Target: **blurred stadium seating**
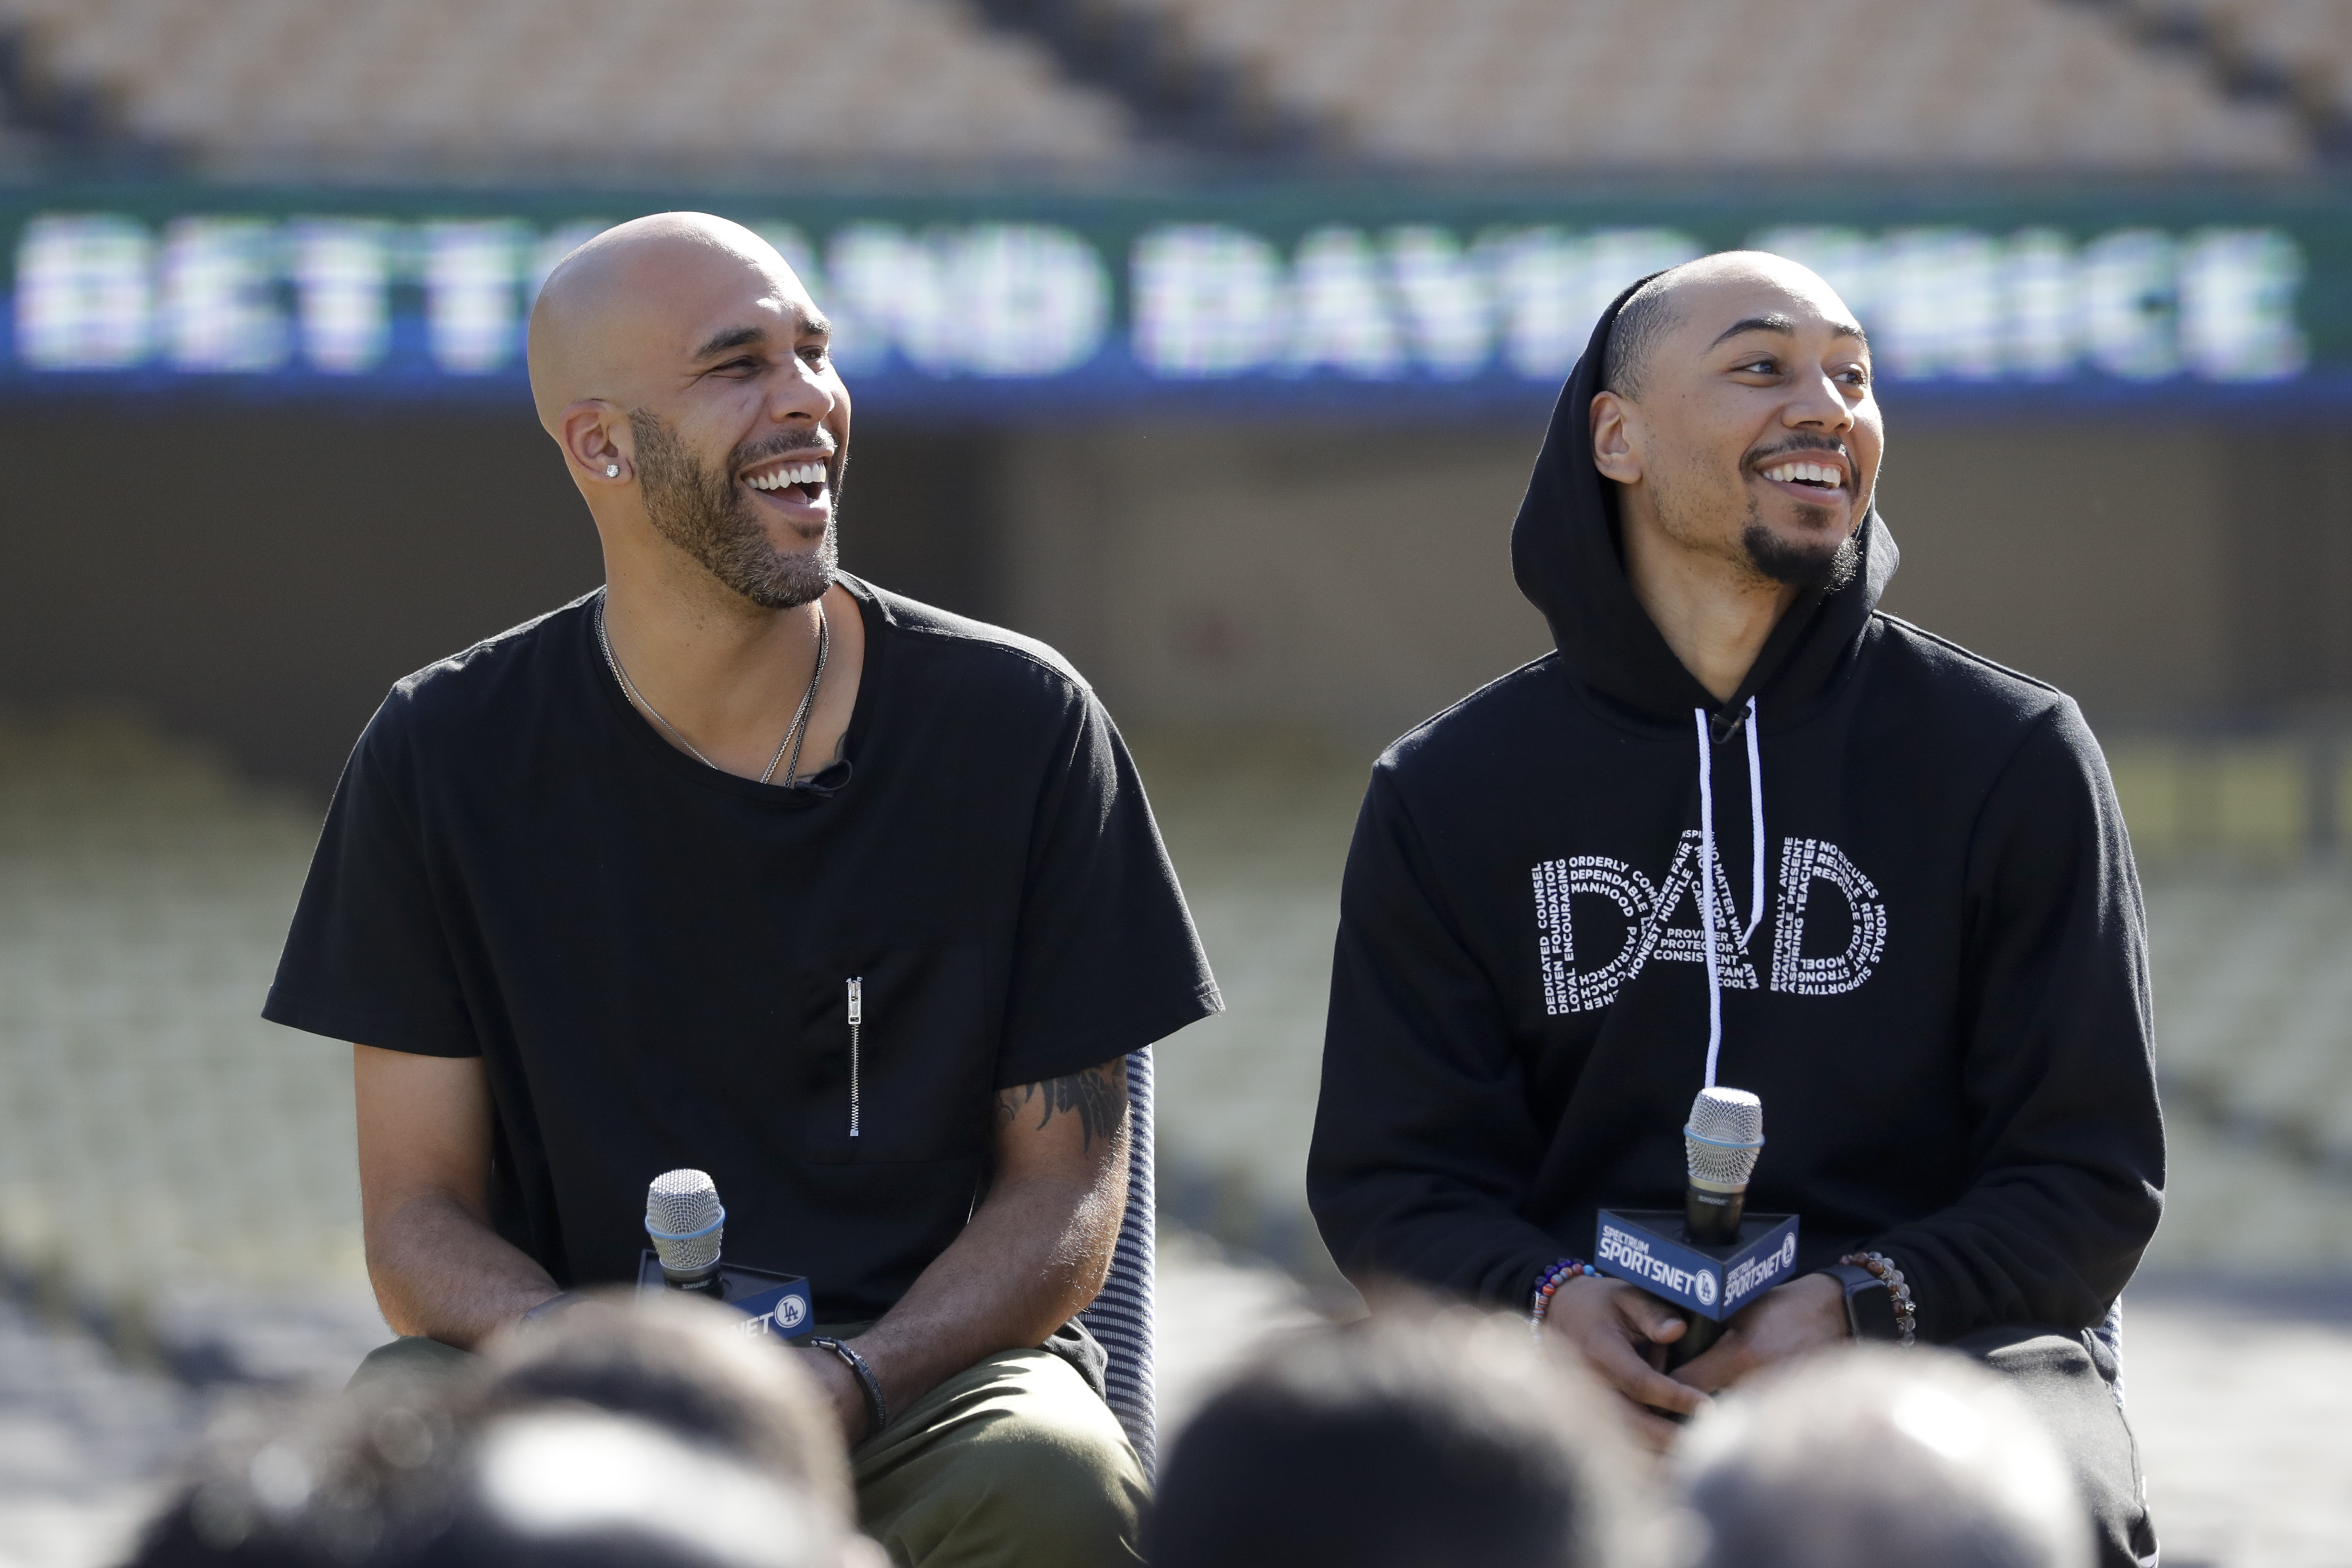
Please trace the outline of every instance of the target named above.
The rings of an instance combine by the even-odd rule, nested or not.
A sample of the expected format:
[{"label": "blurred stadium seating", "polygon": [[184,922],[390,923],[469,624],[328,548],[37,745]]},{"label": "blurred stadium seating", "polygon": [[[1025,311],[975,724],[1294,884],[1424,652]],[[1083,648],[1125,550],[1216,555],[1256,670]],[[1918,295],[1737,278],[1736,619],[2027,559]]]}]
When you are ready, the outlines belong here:
[{"label": "blurred stadium seating", "polygon": [[2203,1113],[2226,1126],[2261,1134],[2345,1172],[2352,1172],[2352,885],[2340,873],[2284,878],[2213,877],[2161,884],[2162,898],[2150,900],[2164,1070],[2179,1110]]},{"label": "blurred stadium seating", "polygon": [[0,725],[0,1263],[45,1275],[100,1312],[142,1320],[167,1295],[211,1290],[285,1291],[362,1281],[347,1051],[293,1037],[257,1016],[317,831],[316,809],[237,783],[215,760],[128,721],[97,716],[43,726]]},{"label": "blurred stadium seating", "polygon": [[[1268,99],[1328,162],[1496,170],[1946,169],[1980,171],[2294,171],[2315,162],[2314,127],[2336,123],[2352,105],[2352,8],[2342,0],[1981,0],[1928,5],[1914,0],[1645,0],[1641,5],[1538,0],[875,0],[829,8],[811,0],[686,0],[654,9],[604,0],[429,0],[366,7],[342,0],[0,0],[0,31],[13,26],[28,69],[110,104],[121,131],[211,172],[414,179],[451,173],[607,178],[678,172],[803,177],[849,169],[1117,171],[1143,154],[1156,93],[1204,72],[1246,88],[1226,96],[1229,115]],[[1124,23],[1146,56],[1120,69],[1078,70]],[[1806,74],[1828,39],[1841,60],[1831,82]]]},{"label": "blurred stadium seating", "polygon": [[[1555,0],[1149,0],[1181,18],[1201,47],[1253,62],[1282,99],[1333,127],[1355,151],[1384,162],[1548,169],[1939,168],[1997,170],[2288,170],[2309,162],[2309,147],[2293,114],[2275,104],[2231,102],[2195,57],[2144,47],[2101,9],[2045,0],[1644,0],[1641,5],[1563,5]],[[2343,18],[2344,5],[2320,0],[2298,9]],[[1818,72],[1824,47],[1839,57],[1832,78]],[[2297,9],[2285,0],[2240,10]]]},{"label": "blurred stadium seating", "polygon": [[2143,862],[2166,866],[2184,859],[2221,860],[2274,871],[2294,869],[2310,854],[2335,847],[2344,823],[2352,822],[2352,774],[2346,773],[2334,739],[2324,732],[2315,737],[2280,734],[2221,737],[2126,733],[2107,744],[2108,760],[2138,855]]},{"label": "blurred stadium seating", "polygon": [[413,0],[376,6],[339,0],[4,0],[0,19],[22,27],[47,74],[105,90],[130,135],[184,152],[205,172],[411,179],[456,174],[623,176],[679,172],[822,176],[832,161],[921,170],[1013,163],[1078,170],[1115,162],[1128,146],[1124,112],[1111,98],[1060,81],[1044,50],[938,0],[864,0],[844,6],[803,0],[678,0],[656,7],[598,0]]},{"label": "blurred stadium seating", "polygon": [[2126,0],[2125,8],[2144,31],[2201,46],[2225,75],[2252,86],[2284,89],[2315,122],[2339,131],[2352,115],[2352,5],[2346,0]]}]

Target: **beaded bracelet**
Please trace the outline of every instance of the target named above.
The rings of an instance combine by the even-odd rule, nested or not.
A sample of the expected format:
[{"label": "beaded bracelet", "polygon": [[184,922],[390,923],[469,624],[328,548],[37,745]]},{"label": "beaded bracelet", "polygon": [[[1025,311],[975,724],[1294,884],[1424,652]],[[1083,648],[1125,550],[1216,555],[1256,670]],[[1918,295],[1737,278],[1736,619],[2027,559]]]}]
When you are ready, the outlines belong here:
[{"label": "beaded bracelet", "polygon": [[1600,1278],[1597,1269],[1575,1258],[1564,1258],[1553,1265],[1538,1279],[1533,1293],[1529,1317],[1531,1335],[1540,1343],[1542,1327],[1554,1294],[1569,1280],[1580,1275]]},{"label": "beaded bracelet", "polygon": [[1916,1320],[1913,1294],[1901,1270],[1885,1255],[1874,1251],[1850,1253],[1839,1260],[1843,1264],[1865,1269],[1887,1285],[1899,1333],[1899,1343],[1905,1347],[1914,1346]]}]

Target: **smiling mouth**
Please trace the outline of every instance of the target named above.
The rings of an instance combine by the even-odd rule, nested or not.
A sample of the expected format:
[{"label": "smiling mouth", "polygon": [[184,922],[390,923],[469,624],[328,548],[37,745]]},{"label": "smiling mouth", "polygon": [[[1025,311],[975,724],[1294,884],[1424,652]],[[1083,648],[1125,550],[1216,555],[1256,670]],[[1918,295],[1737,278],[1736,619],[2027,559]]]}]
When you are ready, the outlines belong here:
[{"label": "smiling mouth", "polygon": [[1778,461],[1760,470],[1761,476],[1769,480],[1830,495],[1842,494],[1846,486],[1843,470],[1838,465],[1791,458]]},{"label": "smiling mouth", "polygon": [[824,461],[803,461],[766,465],[745,475],[742,480],[750,488],[765,493],[778,494],[779,499],[801,499],[813,503],[823,499],[829,483],[829,470]]}]

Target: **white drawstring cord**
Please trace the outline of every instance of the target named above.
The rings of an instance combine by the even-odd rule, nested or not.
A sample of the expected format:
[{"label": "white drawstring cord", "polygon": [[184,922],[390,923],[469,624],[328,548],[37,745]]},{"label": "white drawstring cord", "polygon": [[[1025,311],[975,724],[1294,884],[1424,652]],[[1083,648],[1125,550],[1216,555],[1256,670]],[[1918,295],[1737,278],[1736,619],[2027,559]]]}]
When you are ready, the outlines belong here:
[{"label": "white drawstring cord", "polygon": [[1759,748],[1758,736],[1759,720],[1756,697],[1751,695],[1748,705],[1747,742],[1751,801],[1752,867],[1751,912],[1742,937],[1743,949],[1749,944],[1760,921],[1763,909],[1766,864],[1766,847]]},{"label": "white drawstring cord", "polygon": [[[1698,750],[1702,840],[1700,862],[1694,880],[1694,895],[1701,915],[1708,988],[1709,1035],[1704,1082],[1706,1088],[1715,1088],[1722,1032],[1720,969],[1717,944],[1714,873],[1717,863],[1713,826],[1710,721],[1705,708],[1694,708]],[[1764,897],[1765,850],[1762,790],[1755,696],[1748,701],[1747,739],[1750,791],[1752,847],[1751,914],[1740,939],[1744,950],[1760,922]]]},{"label": "white drawstring cord", "polygon": [[1693,883],[1695,899],[1699,907],[1703,927],[1704,955],[1708,986],[1708,1012],[1709,1032],[1703,1086],[1716,1088],[1717,1059],[1721,1041],[1721,999],[1712,875],[1715,860],[1712,812],[1711,744],[1708,716],[1704,708],[1694,708],[1699,757],[1698,775],[1701,801],[1701,855]]}]

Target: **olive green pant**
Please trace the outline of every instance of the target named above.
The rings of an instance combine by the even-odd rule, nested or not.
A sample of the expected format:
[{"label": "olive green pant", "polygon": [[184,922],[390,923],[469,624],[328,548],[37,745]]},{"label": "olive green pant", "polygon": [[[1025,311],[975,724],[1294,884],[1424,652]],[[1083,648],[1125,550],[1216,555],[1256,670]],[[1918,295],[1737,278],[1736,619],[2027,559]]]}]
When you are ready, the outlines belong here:
[{"label": "olive green pant", "polygon": [[[1024,1349],[994,1354],[931,1389],[851,1452],[861,1528],[907,1568],[1102,1568],[1139,1563],[1139,1523],[1150,1495],[1140,1461],[1111,1411],[1068,1362],[1046,1351]],[[469,1354],[426,1338],[406,1337],[371,1352],[351,1381],[354,1388],[387,1377],[454,1375],[474,1361]]]}]

